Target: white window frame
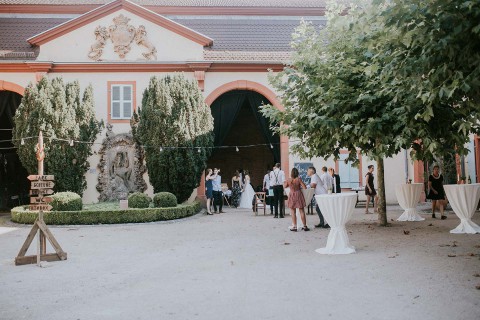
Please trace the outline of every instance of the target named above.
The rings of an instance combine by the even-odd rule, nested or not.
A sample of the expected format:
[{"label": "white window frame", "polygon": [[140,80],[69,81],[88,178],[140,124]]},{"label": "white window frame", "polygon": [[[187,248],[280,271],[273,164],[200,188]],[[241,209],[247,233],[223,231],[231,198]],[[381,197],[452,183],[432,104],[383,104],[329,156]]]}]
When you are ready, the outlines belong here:
[{"label": "white window frame", "polygon": [[[134,88],[133,84],[111,84],[110,89],[110,108],[109,113],[110,111],[110,119],[115,120],[127,120],[131,119],[132,116],[134,111]],[[117,102],[120,104],[120,115],[119,117],[115,117],[113,113],[113,104]],[[125,100],[124,97],[124,88],[126,87],[130,87],[131,95],[130,100]],[[114,100],[113,93],[115,87],[119,87],[120,89],[120,100]],[[126,103],[130,103],[130,116],[126,117],[124,114],[124,104]]]}]

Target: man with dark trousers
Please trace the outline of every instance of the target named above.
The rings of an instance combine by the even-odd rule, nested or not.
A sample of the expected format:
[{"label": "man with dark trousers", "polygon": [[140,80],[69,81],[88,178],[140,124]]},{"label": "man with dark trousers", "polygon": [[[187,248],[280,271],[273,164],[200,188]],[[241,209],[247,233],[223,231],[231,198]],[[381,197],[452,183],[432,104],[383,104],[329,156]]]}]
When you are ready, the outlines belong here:
[{"label": "man with dark trousers", "polygon": [[281,168],[280,163],[276,163],[273,170],[270,174],[270,185],[272,186],[274,195],[273,199],[274,213],[274,218],[284,218],[284,187],[283,185],[285,181],[285,175]]},{"label": "man with dark trousers", "polygon": [[[213,183],[212,181],[213,189],[213,194],[214,200],[213,205],[214,209],[214,213],[220,213],[224,213],[223,208],[223,195],[222,191],[221,182],[220,169],[215,168],[214,170]],[[219,211],[217,212],[217,206],[219,207]]]}]

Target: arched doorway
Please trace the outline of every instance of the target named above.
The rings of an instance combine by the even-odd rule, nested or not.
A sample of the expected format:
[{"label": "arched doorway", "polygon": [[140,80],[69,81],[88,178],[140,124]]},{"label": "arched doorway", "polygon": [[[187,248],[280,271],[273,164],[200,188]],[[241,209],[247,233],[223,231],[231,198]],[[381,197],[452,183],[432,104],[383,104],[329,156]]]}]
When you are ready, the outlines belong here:
[{"label": "arched doorway", "polygon": [[0,80],[0,209],[10,208],[16,205],[28,203],[28,197],[29,183],[26,178],[28,174],[26,170],[22,165],[15,149],[11,141],[12,137],[12,131],[15,112],[21,101],[23,92],[23,88],[17,85]]},{"label": "arched doorway", "polygon": [[238,150],[234,148],[221,148],[215,149],[208,162],[208,166],[221,168],[224,182],[229,182],[236,169],[244,169],[250,172],[252,186],[257,187],[262,185],[263,177],[267,169],[272,167],[274,163],[281,162],[280,137],[270,129],[270,122],[260,112],[261,105],[272,104],[265,96],[255,91],[238,89],[226,92],[216,98],[211,105],[211,110],[214,120],[215,146],[239,146]]}]

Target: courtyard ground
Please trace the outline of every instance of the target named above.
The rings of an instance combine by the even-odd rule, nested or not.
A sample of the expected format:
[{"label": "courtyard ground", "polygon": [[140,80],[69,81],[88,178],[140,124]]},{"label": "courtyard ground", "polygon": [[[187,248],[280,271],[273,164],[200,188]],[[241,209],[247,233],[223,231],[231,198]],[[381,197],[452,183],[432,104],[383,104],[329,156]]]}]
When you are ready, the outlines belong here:
[{"label": "courtyard ground", "polygon": [[[455,235],[449,233],[460,221],[452,212],[445,221],[431,219],[426,213],[424,222],[392,222],[392,227],[384,228],[375,226],[376,215],[363,215],[363,208],[356,209],[353,220],[347,225],[351,241],[358,253],[344,256],[329,256],[317,254],[314,250],[325,245],[329,230],[323,229],[294,233],[287,230],[291,219],[273,219],[271,215],[254,217],[251,211],[227,209],[227,213],[213,216],[200,215],[177,221],[141,224],[51,227],[52,232],[68,254],[68,261],[47,263],[42,269],[34,265],[14,266],[14,258],[25,239],[30,227],[14,225],[3,218],[0,230],[0,320],[32,319],[52,320],[135,319],[246,319],[250,320],[265,319],[370,319],[456,319],[475,320],[480,319],[480,268],[480,235]],[[401,213],[399,206],[389,206],[389,219],[396,219]],[[318,216],[308,216],[308,225],[318,224]],[[480,215],[477,211],[473,220],[480,224]]]}]

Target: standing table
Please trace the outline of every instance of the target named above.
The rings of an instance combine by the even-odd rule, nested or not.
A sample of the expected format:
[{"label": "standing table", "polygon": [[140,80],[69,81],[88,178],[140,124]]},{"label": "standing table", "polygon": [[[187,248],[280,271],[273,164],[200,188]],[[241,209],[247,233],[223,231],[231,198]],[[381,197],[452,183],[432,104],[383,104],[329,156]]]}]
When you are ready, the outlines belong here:
[{"label": "standing table", "polygon": [[396,193],[397,199],[401,207],[405,210],[401,216],[396,221],[421,221],[426,220],[418,214],[416,210],[417,203],[419,202],[423,186],[423,183],[414,183],[412,184],[401,184],[396,186]]},{"label": "standing table", "polygon": [[460,225],[449,232],[451,233],[469,233],[471,234],[480,233],[480,227],[471,220],[479,202],[480,196],[480,184],[461,184],[459,185],[444,185],[444,189],[450,204],[454,212],[461,220]]},{"label": "standing table", "polygon": [[315,251],[321,254],[346,254],[355,253],[355,247],[350,245],[348,236],[345,225],[351,218],[353,213],[357,199],[357,193],[339,193],[337,194],[332,194],[316,195],[315,198],[320,209],[326,221],[329,225],[331,229],[328,238],[326,247],[318,249]]}]

